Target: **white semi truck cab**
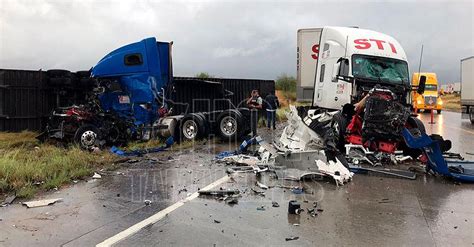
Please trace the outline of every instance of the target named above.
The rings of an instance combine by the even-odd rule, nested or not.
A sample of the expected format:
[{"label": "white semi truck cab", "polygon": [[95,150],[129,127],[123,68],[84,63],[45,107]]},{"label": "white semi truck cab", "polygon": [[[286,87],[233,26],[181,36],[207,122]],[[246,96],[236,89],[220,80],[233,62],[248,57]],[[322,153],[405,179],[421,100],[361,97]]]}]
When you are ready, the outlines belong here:
[{"label": "white semi truck cab", "polygon": [[312,101],[312,106],[329,109],[341,109],[344,104],[357,102],[371,89],[376,85],[387,87],[398,96],[398,100],[408,104],[411,87],[409,81],[409,75],[407,57],[400,43],[392,37],[382,33],[364,29],[345,27],[322,27],[324,28],[302,29],[298,30],[298,54],[297,58],[298,100]]}]

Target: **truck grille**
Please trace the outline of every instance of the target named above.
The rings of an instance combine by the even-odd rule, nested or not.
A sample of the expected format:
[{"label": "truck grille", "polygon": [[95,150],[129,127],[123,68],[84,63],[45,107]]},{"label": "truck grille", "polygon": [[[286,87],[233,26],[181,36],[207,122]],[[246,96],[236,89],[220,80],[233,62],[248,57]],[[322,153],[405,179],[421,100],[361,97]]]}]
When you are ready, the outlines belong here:
[{"label": "truck grille", "polygon": [[435,96],[425,96],[425,105],[436,105],[437,101],[437,97]]}]

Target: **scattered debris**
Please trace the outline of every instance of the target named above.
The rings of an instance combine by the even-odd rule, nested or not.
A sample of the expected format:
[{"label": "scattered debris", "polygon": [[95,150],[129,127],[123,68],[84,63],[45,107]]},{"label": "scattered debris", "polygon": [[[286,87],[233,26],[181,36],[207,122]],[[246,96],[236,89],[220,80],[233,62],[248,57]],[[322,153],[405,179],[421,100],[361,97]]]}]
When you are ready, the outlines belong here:
[{"label": "scattered debris", "polygon": [[297,240],[300,238],[296,236],[291,236],[293,237],[288,237],[284,239],[287,241]]},{"label": "scattered debris", "polygon": [[265,191],[261,191],[257,190],[256,189],[252,187],[251,190],[256,194],[264,197],[265,195]]},{"label": "scattered debris", "polygon": [[95,172],[94,173],[92,177],[94,179],[101,179],[102,177],[99,173]]},{"label": "scattered debris", "polygon": [[144,200],[145,205],[149,206],[149,204],[150,206],[152,202],[150,201],[152,200]]},{"label": "scattered debris", "polygon": [[257,181],[256,180],[256,185],[260,188],[266,190],[270,188],[268,186]]},{"label": "scattered debris", "polygon": [[201,195],[218,195],[222,196],[225,195],[240,194],[240,191],[238,189],[235,189],[231,190],[200,190],[197,192]]},{"label": "scattered debris", "polygon": [[265,211],[266,209],[264,205],[262,205],[258,207],[257,206],[257,210],[261,211]]},{"label": "scattered debris", "polygon": [[12,196],[8,196],[1,205],[3,207],[10,205],[16,198],[16,195],[10,195]]},{"label": "scattered debris", "polygon": [[218,223],[217,224],[221,223],[221,221],[214,219],[214,223]]},{"label": "scattered debris", "polygon": [[281,206],[277,203],[279,202],[274,201],[272,201],[272,207],[278,207]]},{"label": "scattered debris", "polygon": [[24,205],[28,208],[32,208],[46,206],[52,205],[56,203],[57,202],[62,201],[62,198],[58,198],[54,199],[50,199],[34,201],[24,202],[21,204]]},{"label": "scattered debris", "polygon": [[297,211],[301,208],[301,204],[295,200],[291,200],[290,202],[289,200],[288,213],[291,214],[298,214]]}]

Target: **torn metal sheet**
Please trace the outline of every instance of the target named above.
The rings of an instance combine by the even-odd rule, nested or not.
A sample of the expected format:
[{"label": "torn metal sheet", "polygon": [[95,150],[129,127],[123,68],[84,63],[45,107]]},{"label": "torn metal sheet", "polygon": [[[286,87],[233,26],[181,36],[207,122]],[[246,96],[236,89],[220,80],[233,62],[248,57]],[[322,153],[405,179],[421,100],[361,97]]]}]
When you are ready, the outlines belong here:
[{"label": "torn metal sheet", "polygon": [[381,175],[399,178],[404,178],[413,180],[416,179],[416,173],[409,171],[393,169],[381,168],[370,168],[353,165],[351,165],[349,169],[351,171],[355,173],[365,174],[368,173],[373,173]]},{"label": "torn metal sheet", "polygon": [[35,201],[23,202],[22,204],[26,206],[28,207],[26,208],[33,208],[37,207],[48,206],[56,203],[57,202],[62,201],[62,198],[57,198],[55,199],[50,199]]},{"label": "torn metal sheet", "polygon": [[197,192],[201,195],[225,195],[240,194],[240,191],[237,189],[233,190],[200,190]]},{"label": "torn metal sheet", "polygon": [[[313,149],[316,147],[323,148],[323,140],[301,119],[295,106],[289,105],[290,110],[287,114],[288,122],[288,126],[285,127],[279,141],[275,142],[276,148],[281,151],[301,151],[308,150],[309,148]],[[309,114],[307,118],[311,122],[315,119],[320,118],[324,118],[329,116],[329,112],[315,115]]]},{"label": "torn metal sheet", "polygon": [[281,155],[276,157],[274,166],[270,166],[271,170],[275,171],[278,177],[283,178],[290,176],[299,178],[300,180],[308,176],[322,177],[329,176],[335,180],[337,185],[341,185],[349,181],[353,175],[339,160],[333,161],[328,161],[328,158],[323,150],[314,150],[310,151],[291,152],[286,154],[286,156]]}]

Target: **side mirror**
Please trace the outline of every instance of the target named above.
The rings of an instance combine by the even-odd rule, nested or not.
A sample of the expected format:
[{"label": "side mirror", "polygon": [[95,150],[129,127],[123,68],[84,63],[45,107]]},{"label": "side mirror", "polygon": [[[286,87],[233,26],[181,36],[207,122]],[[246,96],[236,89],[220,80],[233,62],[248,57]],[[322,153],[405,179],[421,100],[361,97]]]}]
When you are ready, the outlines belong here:
[{"label": "side mirror", "polygon": [[423,94],[425,90],[426,80],[426,76],[422,75],[420,78],[419,83],[417,90],[418,95],[419,94]]},{"label": "side mirror", "polygon": [[342,58],[339,58],[337,62],[334,66],[333,71],[333,75],[336,73],[338,73],[334,76],[333,77],[333,82],[337,82],[339,79],[348,82],[352,82],[352,77],[349,76],[349,59],[341,57]]}]

